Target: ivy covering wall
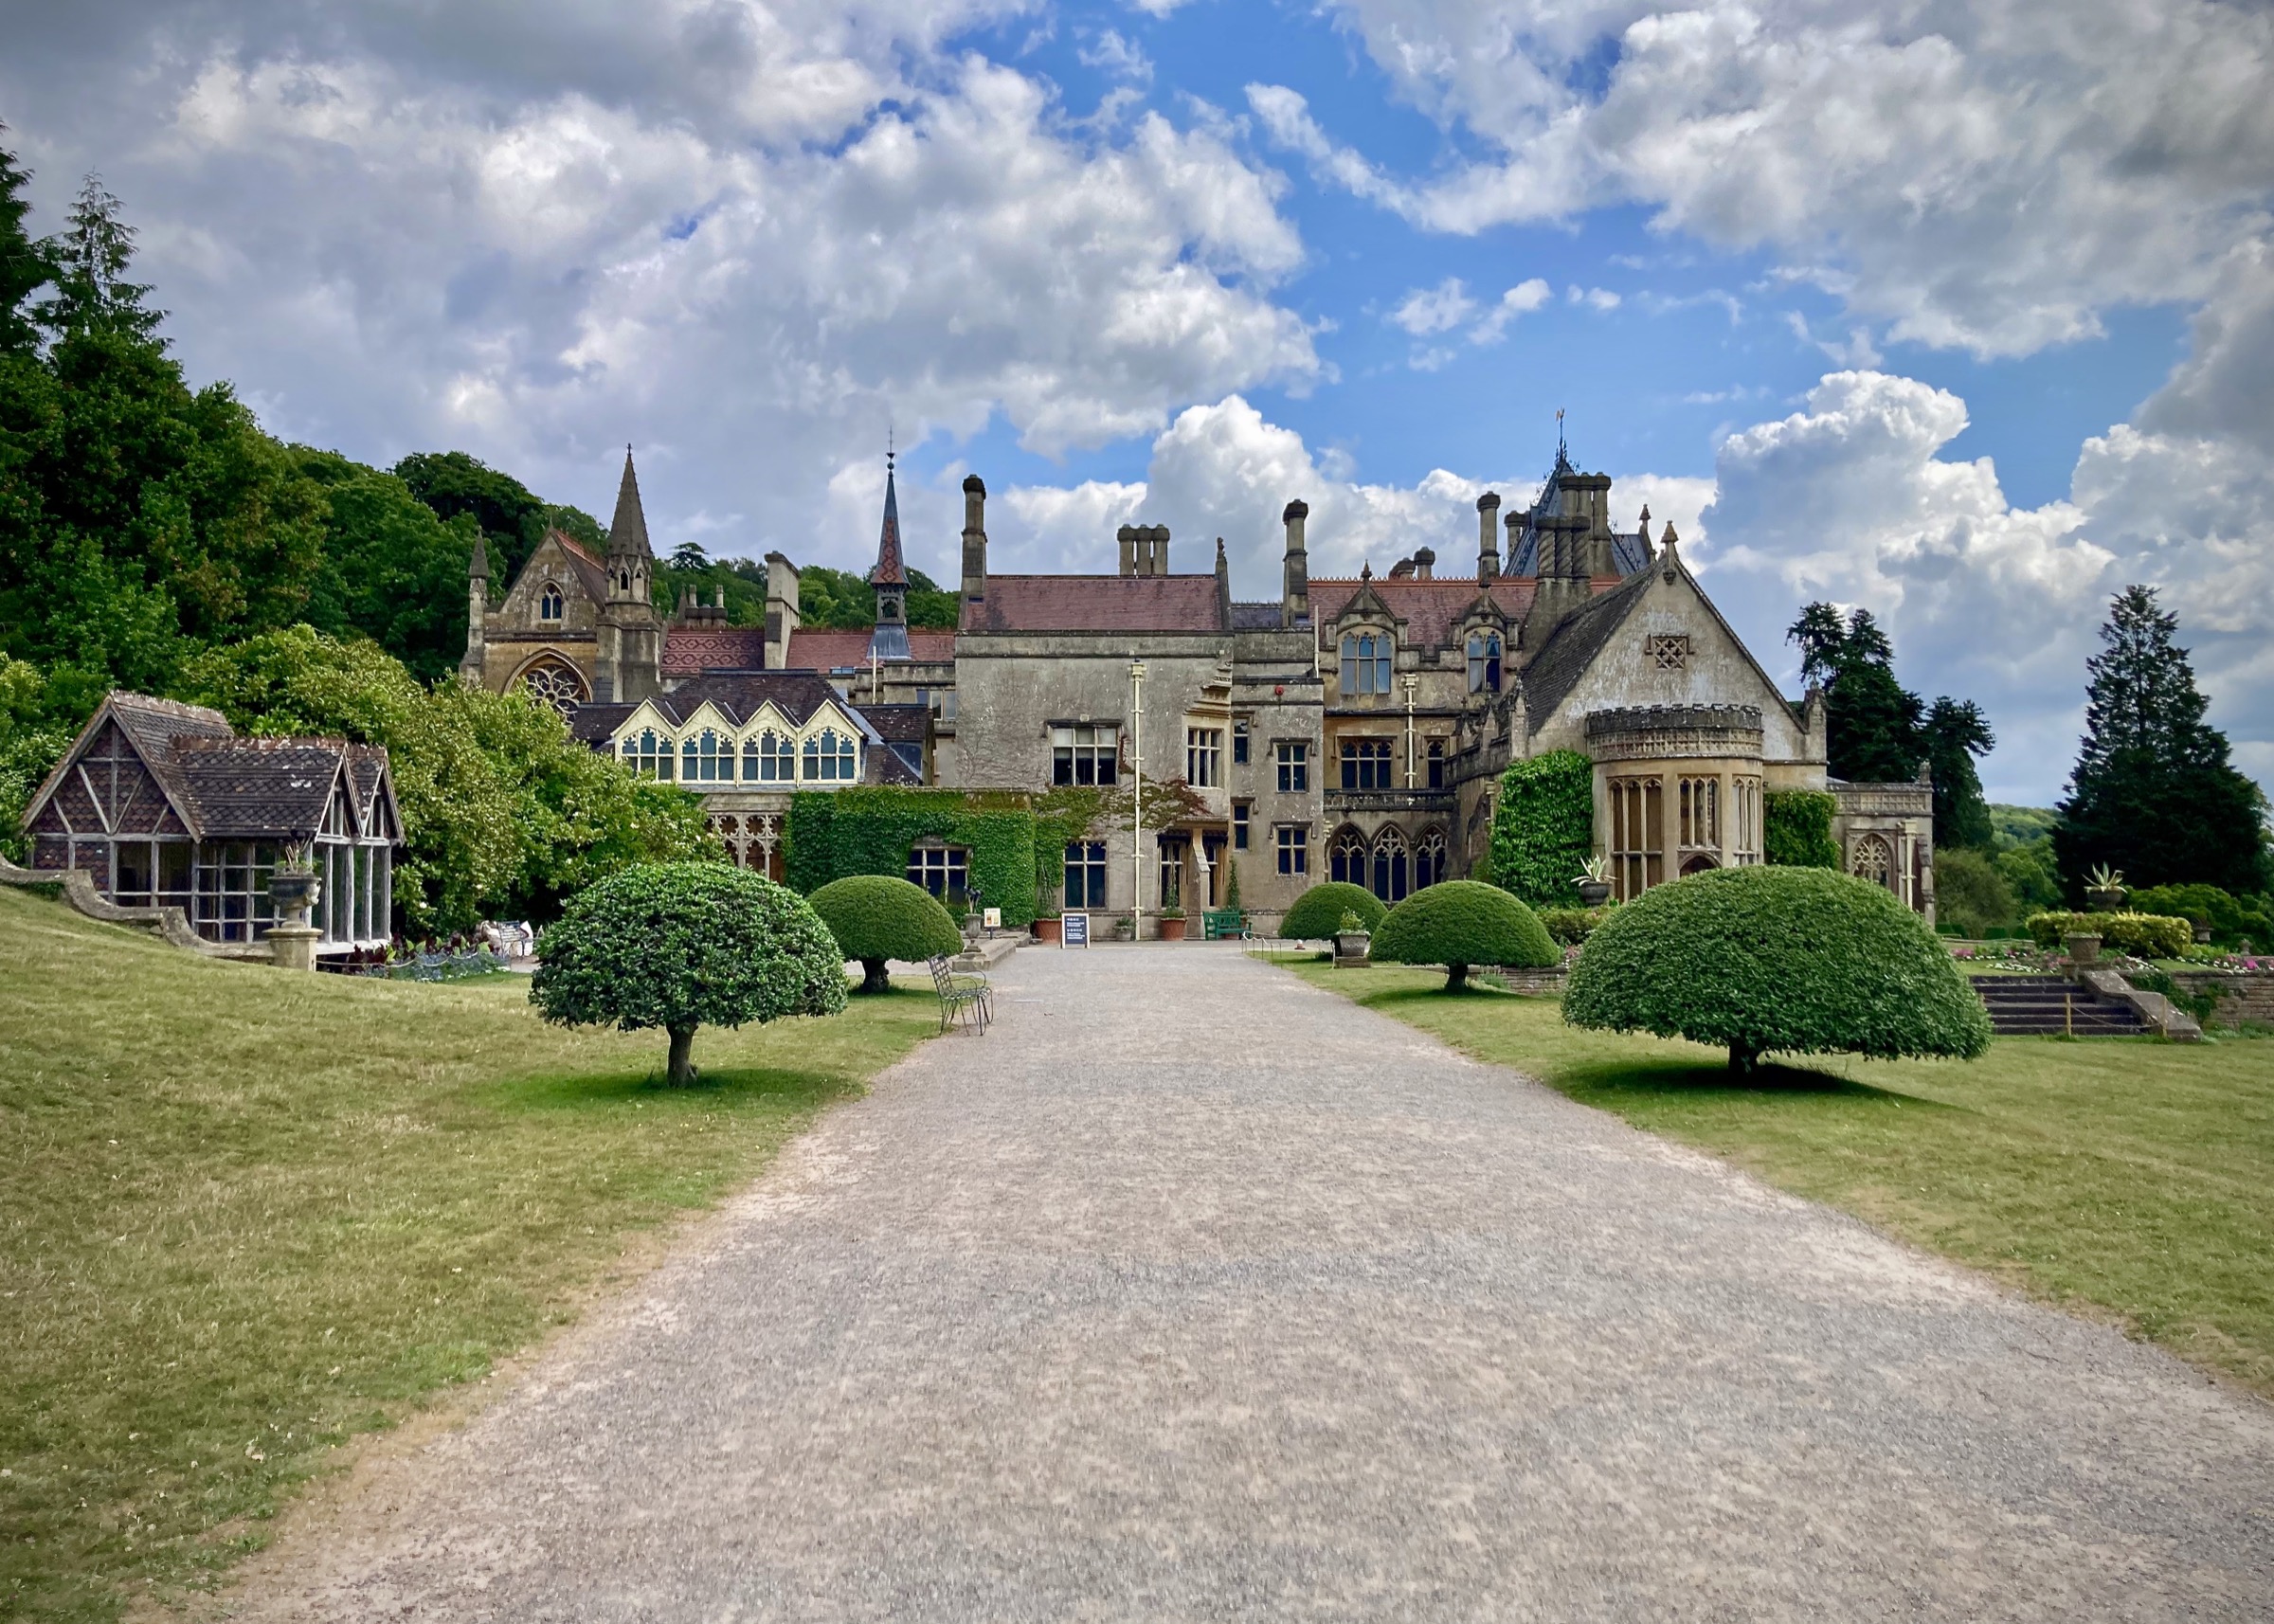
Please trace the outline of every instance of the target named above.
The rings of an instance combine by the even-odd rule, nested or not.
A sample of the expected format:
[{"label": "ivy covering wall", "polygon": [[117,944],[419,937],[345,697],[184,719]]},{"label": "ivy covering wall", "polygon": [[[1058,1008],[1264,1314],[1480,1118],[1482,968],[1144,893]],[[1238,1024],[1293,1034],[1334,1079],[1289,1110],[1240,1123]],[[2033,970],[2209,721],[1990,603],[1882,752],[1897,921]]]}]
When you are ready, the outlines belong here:
[{"label": "ivy covering wall", "polygon": [[1493,821],[1490,850],[1490,873],[1493,882],[1534,907],[1577,904],[1577,880],[1594,849],[1593,763],[1584,753],[1564,749],[1511,764],[1503,776]]},{"label": "ivy covering wall", "polygon": [[[1019,794],[861,785],[834,791],[801,792],[792,796],[786,833],[785,874],[791,887],[803,894],[846,875],[874,874],[905,877],[910,851],[917,841],[930,838],[969,851],[968,873],[982,889],[984,905],[1001,908],[1005,926],[1025,926],[1035,918],[1038,877],[1038,821],[1027,797]],[[1062,864],[1062,842],[1053,847],[1051,856]]]},{"label": "ivy covering wall", "polygon": [[1814,790],[1768,791],[1763,797],[1763,853],[1766,862],[1773,865],[1838,869],[1842,867],[1840,849],[1832,834],[1832,822],[1838,804],[1832,794]]}]

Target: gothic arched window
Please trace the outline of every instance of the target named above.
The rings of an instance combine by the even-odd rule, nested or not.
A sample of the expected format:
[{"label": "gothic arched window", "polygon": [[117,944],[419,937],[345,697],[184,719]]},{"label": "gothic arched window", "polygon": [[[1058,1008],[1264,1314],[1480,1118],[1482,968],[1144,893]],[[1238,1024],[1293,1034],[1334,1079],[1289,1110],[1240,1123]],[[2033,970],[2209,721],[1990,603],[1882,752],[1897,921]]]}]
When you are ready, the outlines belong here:
[{"label": "gothic arched window", "polygon": [[853,741],[832,729],[824,729],[819,735],[808,737],[803,744],[804,778],[810,781],[849,782],[855,777],[856,754]]},{"label": "gothic arched window", "polygon": [[731,781],[733,777],[733,754],[731,741],[724,741],[712,730],[706,729],[683,742],[681,781],[686,783]]},{"label": "gothic arched window", "polygon": [[745,779],[763,782],[789,782],[795,780],[797,764],[794,740],[768,728],[745,748]]},{"label": "gothic arched window", "polygon": [[542,589],[539,602],[539,620],[546,623],[560,623],[565,617],[565,598],[558,585],[548,581]]},{"label": "gothic arched window", "polygon": [[1393,824],[1379,832],[1372,854],[1372,882],[1369,888],[1384,903],[1394,904],[1403,899],[1408,893],[1410,885],[1407,843],[1401,832]]},{"label": "gothic arched window", "polygon": [[1329,849],[1329,877],[1336,882],[1366,886],[1368,877],[1367,847],[1363,839],[1355,829],[1346,829],[1336,836]]},{"label": "gothic arched window", "polygon": [[1414,862],[1414,890],[1418,891],[1446,879],[1447,839],[1443,829],[1432,829],[1422,836],[1417,845]]},{"label": "gothic arched window", "polygon": [[555,658],[547,658],[533,664],[523,673],[519,684],[534,697],[566,714],[590,697],[583,677],[573,665]]},{"label": "gothic arched window", "polygon": [[668,737],[661,737],[651,728],[624,740],[623,748],[623,760],[641,777],[668,781],[674,777],[674,744]]},{"label": "gothic arched window", "polygon": [[1466,642],[1470,693],[1498,692],[1501,686],[1503,643],[1497,633],[1480,632],[1471,636]]},{"label": "gothic arched window", "polygon": [[1391,691],[1392,644],[1387,633],[1369,632],[1350,634],[1343,639],[1341,659],[1341,687],[1343,695],[1387,694]]}]

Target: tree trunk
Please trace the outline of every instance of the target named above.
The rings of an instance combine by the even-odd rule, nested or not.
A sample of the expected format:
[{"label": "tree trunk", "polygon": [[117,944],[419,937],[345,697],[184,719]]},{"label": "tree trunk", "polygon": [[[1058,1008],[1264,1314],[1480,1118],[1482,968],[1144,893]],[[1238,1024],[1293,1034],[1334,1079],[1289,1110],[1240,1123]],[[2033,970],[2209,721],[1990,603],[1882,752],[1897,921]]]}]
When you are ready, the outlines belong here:
[{"label": "tree trunk", "polygon": [[888,961],[882,958],[865,958],[860,961],[864,971],[864,979],[858,990],[861,994],[875,994],[889,991]]},{"label": "tree trunk", "polygon": [[1729,1053],[1729,1069],[1741,1076],[1751,1076],[1757,1066],[1760,1054],[1759,1050],[1733,1044]]},{"label": "tree trunk", "polygon": [[1445,989],[1448,992],[1458,992],[1465,988],[1469,967],[1466,964],[1448,964],[1448,979]]},{"label": "tree trunk", "polygon": [[669,1085],[675,1087],[688,1087],[694,1085],[697,1074],[691,1059],[692,1041],[696,1027],[690,1026],[668,1028],[670,1041],[667,1078]]}]

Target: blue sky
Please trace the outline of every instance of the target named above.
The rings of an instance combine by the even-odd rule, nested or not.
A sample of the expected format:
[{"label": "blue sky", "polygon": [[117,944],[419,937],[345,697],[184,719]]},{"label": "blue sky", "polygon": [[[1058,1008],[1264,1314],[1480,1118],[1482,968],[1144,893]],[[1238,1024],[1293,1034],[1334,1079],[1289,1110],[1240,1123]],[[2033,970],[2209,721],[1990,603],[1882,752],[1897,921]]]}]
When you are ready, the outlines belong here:
[{"label": "blue sky", "polygon": [[575,0],[575,4],[94,0],[12,17],[0,105],[49,222],[90,169],[122,197],[190,372],[232,379],[275,431],[383,463],[413,449],[470,449],[553,497],[605,511],[621,444],[635,441],[656,534],[855,567],[873,550],[887,427],[904,446],[902,509],[913,561],[950,570],[965,472],[984,474],[998,568],[1103,568],[1120,521],[1169,522],[1175,566],[1199,569],[1223,534],[1243,593],[1274,590],[1280,506],[1309,501],[1314,570],[1381,567],[1424,544],[1465,561],[1480,489],[1520,499],[1551,460],[1560,407],[1576,459],[1615,476],[1614,512],[1678,522],[1700,578],[1774,673],[1794,676],[1780,631],[1811,598],[1871,606],[1890,628],[1908,684],[1982,702],[2001,740],[1983,771],[1994,796],[2049,803],[2072,760],[2093,630],[2112,591],[2137,579],[2163,589],[2245,767],[2274,780],[2274,25],[2264,9],[2202,0],[1940,0],[1872,7],[1821,0],[1332,0],[1306,7],[1187,0],[1050,5],[1039,0]]}]

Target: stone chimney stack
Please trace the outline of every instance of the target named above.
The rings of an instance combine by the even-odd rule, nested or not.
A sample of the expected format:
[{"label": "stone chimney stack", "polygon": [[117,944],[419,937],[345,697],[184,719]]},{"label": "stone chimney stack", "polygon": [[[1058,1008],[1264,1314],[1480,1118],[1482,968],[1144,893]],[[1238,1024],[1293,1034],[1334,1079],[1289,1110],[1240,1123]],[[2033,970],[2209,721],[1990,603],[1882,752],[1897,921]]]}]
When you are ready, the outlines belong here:
[{"label": "stone chimney stack", "polygon": [[767,577],[765,621],[765,667],[772,671],[787,668],[790,639],[801,623],[799,570],[785,555],[777,550],[767,554]]},{"label": "stone chimney stack", "polygon": [[1137,540],[1140,533],[1137,527],[1125,523],[1117,529],[1116,537],[1119,548],[1119,576],[1126,578],[1132,577],[1140,573],[1138,566]]},{"label": "stone chimney stack", "polygon": [[1434,579],[1434,569],[1435,554],[1434,550],[1424,547],[1417,550],[1413,556],[1416,579],[1425,581]]},{"label": "stone chimney stack", "polygon": [[1149,568],[1146,572],[1155,576],[1163,576],[1168,574],[1168,553],[1169,529],[1164,525],[1156,525],[1149,528]]},{"label": "stone chimney stack", "polygon": [[1288,502],[1283,512],[1285,531],[1282,625],[1289,628],[1308,620],[1310,613],[1308,591],[1308,567],[1305,534],[1308,507],[1300,498]]},{"label": "stone chimney stack", "polygon": [[1501,504],[1501,497],[1496,492],[1487,492],[1477,499],[1476,506],[1479,521],[1478,578],[1480,586],[1489,585],[1498,577],[1500,570],[1500,558],[1497,529],[1497,514]]},{"label": "stone chimney stack", "polygon": [[984,528],[985,487],[980,477],[972,473],[963,482],[966,504],[966,518],[963,532],[963,569],[962,595],[967,601],[984,600],[985,593],[987,542]]}]

